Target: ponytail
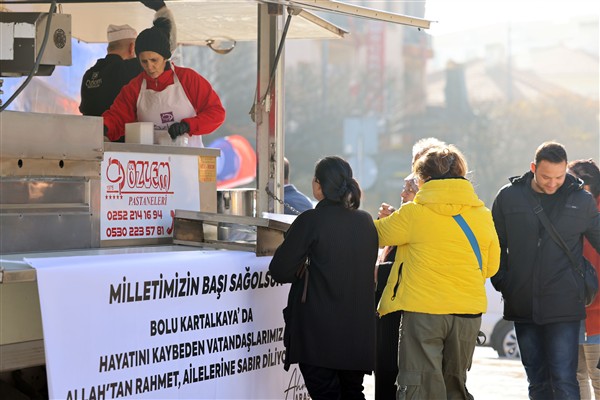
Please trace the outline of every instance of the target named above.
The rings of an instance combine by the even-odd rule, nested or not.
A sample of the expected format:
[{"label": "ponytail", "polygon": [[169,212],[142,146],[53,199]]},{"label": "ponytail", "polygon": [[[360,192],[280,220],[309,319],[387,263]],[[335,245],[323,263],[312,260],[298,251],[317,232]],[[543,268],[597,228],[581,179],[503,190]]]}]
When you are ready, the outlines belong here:
[{"label": "ponytail", "polygon": [[330,156],[319,160],[315,168],[315,177],[321,186],[321,189],[325,198],[331,201],[341,203],[347,208],[356,209],[360,207],[361,192],[359,184],[352,176],[352,170],[348,162],[341,158],[336,156]]}]

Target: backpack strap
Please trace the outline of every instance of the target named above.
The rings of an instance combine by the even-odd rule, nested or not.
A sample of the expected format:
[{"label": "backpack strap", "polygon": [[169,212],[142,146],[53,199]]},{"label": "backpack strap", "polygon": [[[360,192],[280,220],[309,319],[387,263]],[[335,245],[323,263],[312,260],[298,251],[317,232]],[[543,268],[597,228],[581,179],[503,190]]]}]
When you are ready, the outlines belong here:
[{"label": "backpack strap", "polygon": [[482,258],[479,246],[477,240],[468,224],[462,216],[462,215],[458,214],[458,215],[453,216],[454,219],[461,228],[466,236],[477,258],[480,270],[482,270]]}]

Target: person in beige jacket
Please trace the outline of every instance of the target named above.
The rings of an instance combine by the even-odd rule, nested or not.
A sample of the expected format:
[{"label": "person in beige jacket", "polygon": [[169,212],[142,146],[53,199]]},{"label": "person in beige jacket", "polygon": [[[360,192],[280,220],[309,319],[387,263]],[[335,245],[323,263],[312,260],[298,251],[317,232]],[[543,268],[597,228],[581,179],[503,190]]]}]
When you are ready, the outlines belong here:
[{"label": "person in beige jacket", "polygon": [[[418,180],[419,190],[413,202],[406,204],[387,218],[375,221],[380,245],[406,245],[403,261],[402,275],[396,296],[399,309],[403,310],[400,331],[397,387],[397,399],[468,399],[469,395],[465,387],[466,373],[470,366],[481,322],[481,314],[486,311],[487,301],[484,284],[486,279],[494,275],[499,268],[500,248],[491,213],[477,196],[472,185],[465,177],[468,170],[466,159],[456,147],[450,145],[431,149],[415,162],[414,171]],[[467,227],[461,228],[461,218]],[[470,234],[476,243],[471,245]]]}]

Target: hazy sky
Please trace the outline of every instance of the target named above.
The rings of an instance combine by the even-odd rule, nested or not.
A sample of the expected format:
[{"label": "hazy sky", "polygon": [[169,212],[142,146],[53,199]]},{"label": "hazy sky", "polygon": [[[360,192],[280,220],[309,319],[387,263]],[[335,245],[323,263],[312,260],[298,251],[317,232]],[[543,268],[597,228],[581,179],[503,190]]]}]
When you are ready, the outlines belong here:
[{"label": "hazy sky", "polygon": [[598,18],[600,14],[600,1],[596,0],[427,0],[425,18],[439,22],[433,24],[429,32],[433,36],[480,26],[498,23],[533,21],[562,21],[574,16],[592,15]]}]

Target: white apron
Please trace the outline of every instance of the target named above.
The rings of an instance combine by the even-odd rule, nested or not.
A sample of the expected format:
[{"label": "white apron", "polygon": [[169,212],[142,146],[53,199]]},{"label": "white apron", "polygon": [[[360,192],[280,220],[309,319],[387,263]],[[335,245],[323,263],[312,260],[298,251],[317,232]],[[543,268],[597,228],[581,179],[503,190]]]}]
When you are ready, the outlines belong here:
[{"label": "white apron", "polygon": [[[195,110],[184,91],[182,86],[174,70],[173,72],[174,83],[166,87],[163,91],[159,92],[153,90],[147,89],[147,82],[143,78],[140,92],[137,101],[137,120],[141,122],[154,122],[154,131],[159,130],[167,131],[170,125],[176,122],[181,122],[182,119],[196,116]],[[192,147],[204,147],[201,135],[190,135],[187,146]]]}]

